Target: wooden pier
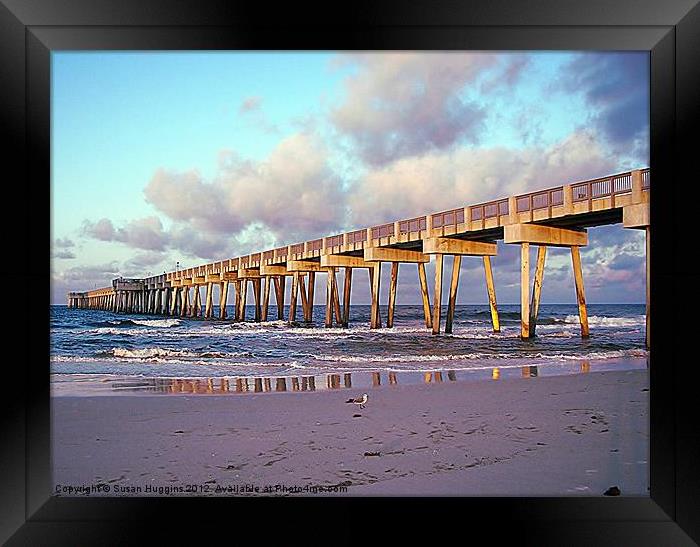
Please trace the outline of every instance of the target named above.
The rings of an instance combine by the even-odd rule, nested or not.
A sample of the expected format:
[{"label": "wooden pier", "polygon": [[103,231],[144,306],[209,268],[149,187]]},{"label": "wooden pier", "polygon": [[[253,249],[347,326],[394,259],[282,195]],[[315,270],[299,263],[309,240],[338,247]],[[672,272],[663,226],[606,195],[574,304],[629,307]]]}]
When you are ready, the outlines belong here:
[{"label": "wooden pier", "polygon": [[[521,337],[529,338],[535,335],[548,246],[570,248],[581,335],[587,337],[589,332],[580,249],[588,244],[587,227],[621,223],[625,228],[645,230],[647,246],[647,347],[650,343],[649,324],[649,223],[650,170],[646,168],[557,187],[374,226],[141,279],[115,279],[110,287],[84,292],[71,292],[68,296],[68,307],[171,316],[213,318],[214,293],[218,293],[219,319],[225,319],[230,284],[234,286],[234,321],[246,321],[246,298],[249,283],[253,289],[255,321],[267,321],[273,292],[277,309],[274,319],[284,320],[285,283],[287,275],[292,278],[287,321],[296,322],[298,301],[301,296],[302,321],[312,321],[315,278],[320,273],[327,277],[325,327],[348,327],[353,269],[367,270],[371,297],[370,328],[393,327],[400,265],[416,265],[426,326],[434,335],[441,331],[443,268],[445,254],[453,256],[444,332],[452,333],[461,261],[481,259],[494,332],[500,330],[494,278],[491,257],[497,256],[497,240],[521,247]],[[385,324],[382,319],[380,296],[381,269],[384,263],[392,264]],[[424,265],[435,260],[432,307]],[[538,247],[533,284],[530,285],[530,246]],[[336,273],[342,269],[344,273],[342,299]]]}]

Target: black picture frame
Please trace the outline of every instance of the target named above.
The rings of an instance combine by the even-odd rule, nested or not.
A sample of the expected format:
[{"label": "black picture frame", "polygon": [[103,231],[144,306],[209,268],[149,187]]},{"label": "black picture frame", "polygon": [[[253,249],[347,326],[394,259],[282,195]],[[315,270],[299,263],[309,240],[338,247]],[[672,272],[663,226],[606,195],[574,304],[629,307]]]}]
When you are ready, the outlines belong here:
[{"label": "black picture frame", "polygon": [[[2,285],[18,298],[3,316],[5,332],[26,340],[24,354],[6,362],[5,379],[18,397],[7,399],[2,416],[0,538],[11,544],[128,544],[135,537],[124,521],[156,522],[157,514],[175,523],[195,518],[224,523],[245,509],[309,516],[317,533],[334,524],[317,515],[334,515],[344,521],[335,537],[356,534],[365,517],[392,509],[392,517],[410,521],[420,513],[456,516],[479,526],[512,524],[527,545],[690,545],[699,540],[700,430],[695,402],[699,377],[692,347],[692,315],[700,303],[699,278],[686,254],[692,251],[693,213],[688,186],[696,181],[693,141],[700,124],[700,8],[697,0],[537,1],[482,0],[461,4],[423,0],[404,4],[354,2],[331,19],[325,12],[295,4],[273,7],[249,2],[137,0],[0,0],[0,107],[7,165],[5,184],[5,209],[21,213],[6,216],[4,244],[8,266],[2,269]],[[651,267],[653,341],[650,356],[650,498],[460,498],[426,502],[420,498],[303,500],[54,498],[50,496],[48,333],[50,180],[50,51],[61,49],[336,49],[548,49],[647,50],[651,52],[651,168],[653,175]],[[159,526],[157,533],[167,535],[168,529]],[[443,533],[454,531],[454,525],[443,528]]]}]

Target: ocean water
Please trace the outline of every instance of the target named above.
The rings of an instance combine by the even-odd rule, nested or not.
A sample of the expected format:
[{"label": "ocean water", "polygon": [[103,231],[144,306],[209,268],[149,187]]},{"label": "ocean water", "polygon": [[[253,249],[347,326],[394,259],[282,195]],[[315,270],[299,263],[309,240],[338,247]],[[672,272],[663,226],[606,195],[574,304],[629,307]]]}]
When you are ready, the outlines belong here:
[{"label": "ocean water", "polygon": [[[539,370],[553,374],[581,371],[590,363],[605,369],[646,367],[644,305],[590,304],[588,310],[591,337],[581,338],[576,305],[541,305],[536,336],[533,340],[520,340],[519,305],[499,305],[501,332],[493,333],[488,305],[461,305],[456,308],[453,334],[434,336],[425,328],[422,306],[397,305],[393,329],[369,330],[369,306],[351,306],[349,329],[323,327],[326,306],[315,305],[312,324],[298,323],[290,327],[286,321],[240,322],[114,313],[95,310],[70,309],[65,306],[51,306],[51,374],[62,382],[85,377],[114,376],[122,378],[207,378],[211,379],[293,377],[372,372],[381,374],[448,372],[451,380],[457,374],[478,372],[482,375],[495,375],[494,368],[502,371]],[[253,317],[253,307],[248,306],[247,317]],[[382,321],[386,322],[386,308],[382,306]],[[270,306],[270,315],[276,317],[276,307]]]}]

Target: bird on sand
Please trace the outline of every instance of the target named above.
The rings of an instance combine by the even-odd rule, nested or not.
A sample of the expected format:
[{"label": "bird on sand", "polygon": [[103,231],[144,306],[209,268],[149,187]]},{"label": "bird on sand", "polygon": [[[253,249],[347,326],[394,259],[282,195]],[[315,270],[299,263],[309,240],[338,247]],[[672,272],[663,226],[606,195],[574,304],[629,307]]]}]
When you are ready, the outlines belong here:
[{"label": "bird on sand", "polygon": [[352,398],[347,400],[346,403],[352,403],[360,406],[359,407],[359,408],[364,409],[364,405],[365,405],[368,399],[368,397],[367,393],[365,393],[360,397],[356,398],[352,399]]}]

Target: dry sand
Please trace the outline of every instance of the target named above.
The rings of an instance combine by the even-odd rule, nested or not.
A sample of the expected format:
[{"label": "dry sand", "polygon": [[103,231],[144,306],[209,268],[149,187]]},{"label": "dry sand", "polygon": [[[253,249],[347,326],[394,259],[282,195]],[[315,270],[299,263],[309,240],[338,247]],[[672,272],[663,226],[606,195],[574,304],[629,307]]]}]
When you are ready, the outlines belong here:
[{"label": "dry sand", "polygon": [[[363,392],[353,389],[311,392],[220,395],[170,395],[64,396],[52,398],[52,429],[54,484],[62,495],[68,495],[67,486],[108,484],[111,495],[158,495],[158,486],[163,494],[188,495],[192,484],[200,495],[240,495],[230,490],[246,486],[263,488],[345,485],[346,491],[332,495],[500,495],[533,496],[597,495],[616,484],[624,495],[648,495],[648,370],[635,370],[491,381],[463,381],[424,385],[393,385],[367,389],[370,398],[364,411],[344,401]],[[216,487],[231,488],[225,493],[216,493]]]}]

